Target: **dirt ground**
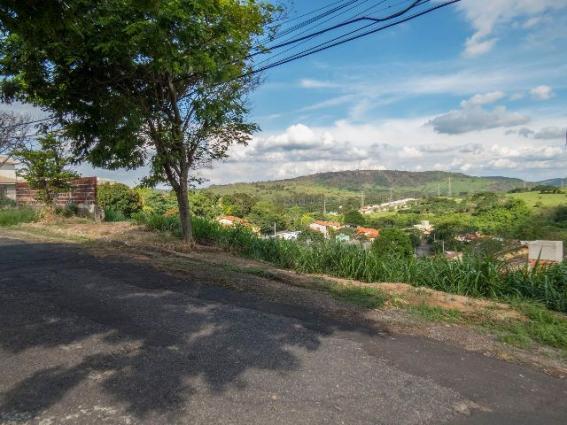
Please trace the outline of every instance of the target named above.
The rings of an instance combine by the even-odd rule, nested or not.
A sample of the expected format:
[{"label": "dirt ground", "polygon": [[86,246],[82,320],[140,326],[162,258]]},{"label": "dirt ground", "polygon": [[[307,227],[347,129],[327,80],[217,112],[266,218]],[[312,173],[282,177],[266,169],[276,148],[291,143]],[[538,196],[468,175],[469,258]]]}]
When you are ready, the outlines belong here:
[{"label": "dirt ground", "polygon": [[[309,309],[323,309],[337,316],[365,317],[368,321],[378,321],[384,324],[389,332],[426,337],[451,344],[492,357],[519,363],[532,365],[552,375],[562,377],[567,376],[567,361],[561,352],[550,347],[538,346],[519,348],[500,342],[496,334],[468,324],[429,320],[412,312],[412,308],[425,306],[442,310],[457,311],[465,317],[481,317],[497,321],[524,320],[522,314],[505,304],[446,293],[401,283],[381,283],[371,284],[319,275],[307,275],[277,268],[269,264],[236,256],[212,246],[199,246],[189,253],[175,238],[152,232],[128,223],[107,223],[95,224],[77,221],[53,224],[48,226],[40,224],[26,224],[5,232],[16,236],[50,241],[82,242],[91,253],[101,257],[121,255],[177,277],[191,278],[239,291],[246,291],[261,294],[271,301],[290,303]],[[378,288],[387,296],[387,303],[380,309],[365,310],[361,316],[360,308],[333,298],[319,289],[322,281],[349,287],[354,286]]]}]

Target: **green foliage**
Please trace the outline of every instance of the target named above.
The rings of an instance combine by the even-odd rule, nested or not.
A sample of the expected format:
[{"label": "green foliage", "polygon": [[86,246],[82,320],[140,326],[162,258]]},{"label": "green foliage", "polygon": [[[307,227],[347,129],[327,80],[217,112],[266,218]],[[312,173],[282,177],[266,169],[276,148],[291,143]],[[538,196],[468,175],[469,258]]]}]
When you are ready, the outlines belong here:
[{"label": "green foliage", "polygon": [[[214,243],[228,250],[252,258],[273,263],[278,266],[308,273],[321,273],[368,282],[403,282],[456,294],[499,299],[510,298],[540,302],[550,309],[567,312],[567,263],[531,270],[527,268],[510,268],[507,264],[485,256],[465,255],[462,261],[449,261],[442,257],[410,258],[377,255],[371,250],[365,250],[357,246],[339,243],[329,240],[306,244],[276,239],[261,239],[244,227],[224,228],[217,223],[195,217],[194,221],[195,233],[198,240],[204,243]],[[144,214],[137,214],[138,222],[148,225],[150,229],[169,232],[180,236],[180,223],[178,218]]]},{"label": "green foliage", "polygon": [[223,213],[227,215],[231,215],[243,218],[244,217],[251,213],[252,209],[257,201],[255,198],[245,193],[234,193],[236,194],[222,196],[221,201],[222,205]]},{"label": "green foliage", "polygon": [[213,219],[217,217],[222,214],[222,209],[220,206],[218,196],[214,194],[208,192],[198,191],[194,191],[189,196],[189,203],[192,209],[193,215],[209,219]]},{"label": "green foliage", "polygon": [[365,217],[357,210],[353,210],[346,213],[343,220],[345,224],[354,225],[364,226],[366,223]]},{"label": "green foliage", "polygon": [[134,190],[130,189],[127,185],[119,183],[105,183],[97,187],[97,202],[100,207],[104,209],[105,215],[107,221],[120,221],[119,218],[126,219],[131,217],[135,213],[142,209],[142,201],[139,193]]},{"label": "green foliage", "polygon": [[39,149],[23,148],[15,152],[15,156],[19,159],[22,168],[18,171],[18,175],[24,178],[32,189],[36,190],[40,199],[47,204],[52,204],[57,194],[63,192],[70,190],[72,178],[73,179],[79,176],[76,172],[68,170],[68,166],[72,163],[72,158],[66,155],[63,142],[59,140],[53,135],[49,134],[38,139]]},{"label": "green foliage", "polygon": [[192,170],[211,161],[225,158],[231,144],[246,144],[258,125],[247,121],[247,95],[259,81],[251,72],[250,54],[266,31],[276,8],[268,2],[229,0],[193,1],[163,0],[158,2],[110,0],[99,2],[80,0],[68,0],[64,2],[39,2],[32,7],[21,2],[6,3],[0,15],[3,37],[0,47],[0,88],[5,99],[28,102],[48,110],[73,141],[76,154],[95,165],[109,168],[149,166],[151,171],[143,183],[153,186],[162,182],[168,183],[176,193],[185,241],[189,242],[192,237],[189,221],[188,185],[195,180]]},{"label": "green foliage", "polygon": [[36,210],[29,208],[22,207],[20,208],[4,208],[0,209],[0,226],[6,227],[7,226],[13,226],[22,223],[32,222],[38,220],[38,214]]},{"label": "green foliage", "polygon": [[377,256],[386,257],[392,256],[406,258],[413,256],[414,251],[411,239],[409,235],[401,230],[393,228],[388,228],[381,231],[380,236],[372,243],[372,250]]},{"label": "green foliage", "polygon": [[137,190],[142,202],[142,210],[147,213],[159,215],[162,215],[171,210],[177,208],[177,201],[174,194],[171,192],[161,191],[149,188],[138,188]]},{"label": "green foliage", "polygon": [[252,207],[251,212],[247,217],[249,221],[259,227],[261,232],[265,234],[269,234],[273,232],[274,224],[276,225],[276,229],[284,230],[286,222],[281,210],[273,203],[265,201],[258,202]]}]

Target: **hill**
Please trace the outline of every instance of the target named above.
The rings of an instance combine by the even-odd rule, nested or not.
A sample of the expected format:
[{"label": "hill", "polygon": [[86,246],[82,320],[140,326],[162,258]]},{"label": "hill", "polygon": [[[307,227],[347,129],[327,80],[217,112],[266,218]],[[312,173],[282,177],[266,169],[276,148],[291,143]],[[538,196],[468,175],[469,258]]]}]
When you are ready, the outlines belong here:
[{"label": "hill", "polygon": [[565,178],[558,178],[541,181],[536,184],[540,185],[545,185],[549,186],[562,187],[567,185],[567,177]]},{"label": "hill", "polygon": [[450,192],[454,195],[487,191],[496,192],[501,192],[524,186],[526,183],[520,179],[501,177],[480,177],[470,176],[460,173],[453,173],[438,171],[415,172],[388,170],[358,170],[354,171],[328,172],[282,180],[209,186],[208,190],[221,195],[237,193],[246,193],[262,199],[275,198],[286,203],[296,203],[300,204],[320,201],[323,195],[330,199],[360,199],[364,195],[366,203],[382,202],[392,196],[398,197],[405,196],[419,197],[439,194],[447,196]]},{"label": "hill", "polygon": [[453,194],[458,194],[462,192],[476,192],[485,191],[500,192],[523,186],[525,181],[519,179],[495,176],[489,177],[482,177],[470,176],[460,173],[453,173],[438,171],[414,172],[387,170],[358,170],[354,171],[329,172],[297,177],[291,179],[222,185],[212,185],[208,189],[220,194],[240,192],[249,193],[281,190],[286,191],[302,189],[308,193],[338,192],[356,194],[363,192],[387,192],[391,190],[401,194],[437,194],[439,189],[442,195],[447,195],[449,191],[449,180]]}]

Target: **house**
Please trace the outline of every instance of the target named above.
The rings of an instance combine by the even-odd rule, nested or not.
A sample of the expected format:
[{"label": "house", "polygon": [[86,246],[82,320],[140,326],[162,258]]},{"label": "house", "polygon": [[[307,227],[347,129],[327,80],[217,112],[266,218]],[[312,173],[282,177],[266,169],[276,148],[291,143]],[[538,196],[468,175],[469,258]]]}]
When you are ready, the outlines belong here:
[{"label": "house", "polygon": [[322,233],[327,239],[331,230],[334,231],[340,230],[343,226],[337,222],[327,221],[323,221],[319,220],[314,222],[309,225],[309,229]]},{"label": "house", "polygon": [[300,236],[302,232],[300,231],[280,231],[282,232],[277,232],[275,235],[276,238],[286,240],[297,240],[299,236]]},{"label": "house", "polygon": [[16,184],[17,180],[16,171],[16,162],[5,156],[0,156],[0,200],[4,200],[7,199],[11,200],[16,201]]},{"label": "house", "polygon": [[428,220],[424,220],[417,224],[412,227],[416,229],[423,235],[428,236],[433,232],[434,228],[430,223]]},{"label": "house", "polygon": [[380,233],[380,231],[376,229],[371,228],[361,227],[360,226],[356,228],[356,232],[357,236],[366,238],[370,241],[373,241],[379,237]]},{"label": "house", "polygon": [[477,241],[483,238],[483,236],[480,232],[476,231],[478,232],[471,232],[464,234],[456,236],[454,239],[460,242],[468,243]]},{"label": "house", "polygon": [[256,226],[255,226],[245,219],[239,217],[227,215],[225,216],[221,216],[217,217],[216,221],[223,226],[228,227],[242,226],[246,227],[255,233],[259,233],[260,229]]},{"label": "house", "polygon": [[247,224],[246,220],[243,219],[235,216],[226,215],[228,216],[223,216],[217,217],[217,222],[222,225],[228,227],[232,227],[238,225],[243,225]]},{"label": "house", "polygon": [[362,207],[359,211],[363,214],[371,214],[377,212],[393,210],[397,210],[405,208],[419,200],[415,198],[406,198],[402,199],[375,205],[371,205]]}]

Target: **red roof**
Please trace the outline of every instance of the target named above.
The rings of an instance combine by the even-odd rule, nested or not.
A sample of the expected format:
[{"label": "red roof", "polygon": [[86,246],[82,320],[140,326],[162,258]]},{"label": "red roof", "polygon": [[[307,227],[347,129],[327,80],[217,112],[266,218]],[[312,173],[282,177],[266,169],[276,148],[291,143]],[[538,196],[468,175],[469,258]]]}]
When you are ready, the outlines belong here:
[{"label": "red roof", "polygon": [[362,235],[372,239],[378,238],[380,234],[380,231],[376,229],[370,228],[361,227],[357,227],[356,232],[358,235]]}]

